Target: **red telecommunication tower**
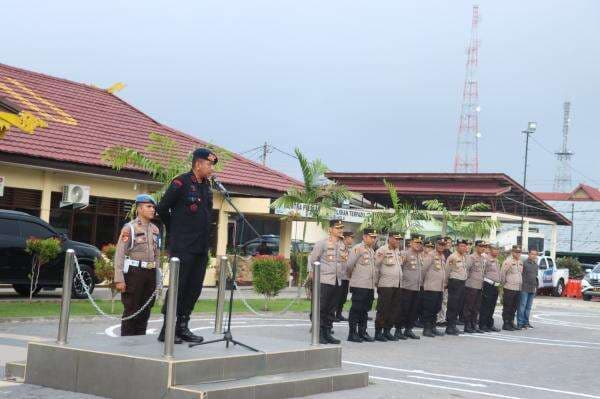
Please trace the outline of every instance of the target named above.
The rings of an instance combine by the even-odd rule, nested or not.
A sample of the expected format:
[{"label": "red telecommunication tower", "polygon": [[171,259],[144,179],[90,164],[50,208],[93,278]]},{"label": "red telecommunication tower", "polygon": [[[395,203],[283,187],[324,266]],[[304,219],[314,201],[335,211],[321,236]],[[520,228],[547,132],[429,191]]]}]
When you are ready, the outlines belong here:
[{"label": "red telecommunication tower", "polygon": [[454,162],[454,173],[477,173],[479,164],[478,153],[478,141],[480,137],[479,124],[478,116],[480,111],[479,100],[478,80],[477,75],[479,48],[480,45],[478,33],[478,27],[480,19],[479,6],[474,4],[472,16],[472,25],[471,34],[467,51],[466,72],[463,93],[463,98],[459,123],[456,152]]}]

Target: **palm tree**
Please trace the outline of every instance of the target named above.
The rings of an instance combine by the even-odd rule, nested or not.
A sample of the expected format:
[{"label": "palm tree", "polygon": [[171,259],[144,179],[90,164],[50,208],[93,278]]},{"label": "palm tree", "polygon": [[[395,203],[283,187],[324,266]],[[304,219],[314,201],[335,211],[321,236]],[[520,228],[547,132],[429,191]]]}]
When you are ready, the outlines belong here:
[{"label": "palm tree", "polygon": [[[150,174],[154,180],[162,184],[161,188],[152,195],[155,199],[158,202],[173,179],[177,176],[190,170],[192,153],[184,155],[177,142],[168,136],[159,133],[151,132],[148,137],[150,142],[143,152],[123,146],[115,146],[105,149],[102,155],[102,160],[114,169],[119,170],[125,167],[133,167],[141,169]],[[211,144],[204,145],[216,154],[219,160],[215,167],[215,171],[221,171],[226,163],[232,158],[232,154],[226,150]]]},{"label": "palm tree", "polygon": [[[274,201],[271,205],[272,208],[282,208],[303,209],[292,212],[286,217],[292,220],[297,220],[305,211],[302,239],[304,243],[306,238],[307,219],[312,219],[325,228],[329,220],[334,213],[334,207],[341,204],[345,201],[350,199],[351,195],[346,187],[332,182],[325,178],[325,174],[328,170],[325,164],[319,159],[309,161],[297,147],[294,151],[299,162],[303,177],[303,187],[290,187],[286,193]],[[301,284],[300,277],[297,281]]]},{"label": "palm tree", "polygon": [[465,221],[471,213],[485,211],[489,209],[489,205],[482,203],[476,203],[466,206],[461,205],[460,210],[456,213],[450,212],[440,200],[428,200],[423,202],[426,208],[430,211],[440,212],[442,217],[442,236],[450,235],[454,238],[466,238],[474,240],[479,237],[488,236],[492,229],[497,229],[501,224],[499,221],[486,218],[477,220],[473,222]]}]

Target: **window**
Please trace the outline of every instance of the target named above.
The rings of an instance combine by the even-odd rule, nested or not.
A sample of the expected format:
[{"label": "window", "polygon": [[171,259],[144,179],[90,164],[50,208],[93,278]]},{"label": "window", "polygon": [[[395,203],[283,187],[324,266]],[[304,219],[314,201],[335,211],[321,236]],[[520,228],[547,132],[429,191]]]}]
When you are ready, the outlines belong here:
[{"label": "window", "polygon": [[20,221],[21,237],[25,238],[36,237],[34,238],[46,239],[55,236],[54,232],[43,226],[32,222]]},{"label": "window", "polygon": [[538,258],[540,259],[539,262],[539,268],[542,269],[547,269],[547,266],[546,259],[542,258]]},{"label": "window", "polygon": [[18,236],[19,232],[18,228],[18,224],[16,220],[10,219],[0,219],[0,235]]},{"label": "window", "polygon": [[547,258],[547,261],[550,268],[554,268],[554,263],[552,259],[551,258]]}]

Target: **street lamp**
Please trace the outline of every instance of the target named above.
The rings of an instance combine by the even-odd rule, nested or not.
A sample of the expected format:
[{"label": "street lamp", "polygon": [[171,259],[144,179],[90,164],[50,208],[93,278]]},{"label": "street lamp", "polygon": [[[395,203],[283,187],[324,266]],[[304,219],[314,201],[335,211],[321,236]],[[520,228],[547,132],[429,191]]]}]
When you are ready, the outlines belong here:
[{"label": "street lamp", "polygon": [[[528,150],[529,136],[535,132],[537,127],[537,123],[529,121],[528,124],[527,129],[521,132],[526,135],[526,144],[525,149],[524,168],[523,187],[522,204],[521,230],[521,246],[524,247],[525,243],[524,242],[524,217],[526,210],[525,200],[526,198],[526,188],[527,168]],[[529,248],[523,248],[526,252]]]}]

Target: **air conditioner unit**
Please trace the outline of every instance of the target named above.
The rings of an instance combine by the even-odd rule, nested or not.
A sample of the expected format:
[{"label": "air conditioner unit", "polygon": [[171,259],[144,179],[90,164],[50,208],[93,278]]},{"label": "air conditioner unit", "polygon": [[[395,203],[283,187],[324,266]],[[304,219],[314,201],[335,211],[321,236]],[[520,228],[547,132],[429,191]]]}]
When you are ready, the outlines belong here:
[{"label": "air conditioner unit", "polygon": [[60,207],[72,205],[77,208],[86,206],[89,204],[90,188],[89,186],[80,185],[76,184],[70,184],[63,186],[63,192]]}]

